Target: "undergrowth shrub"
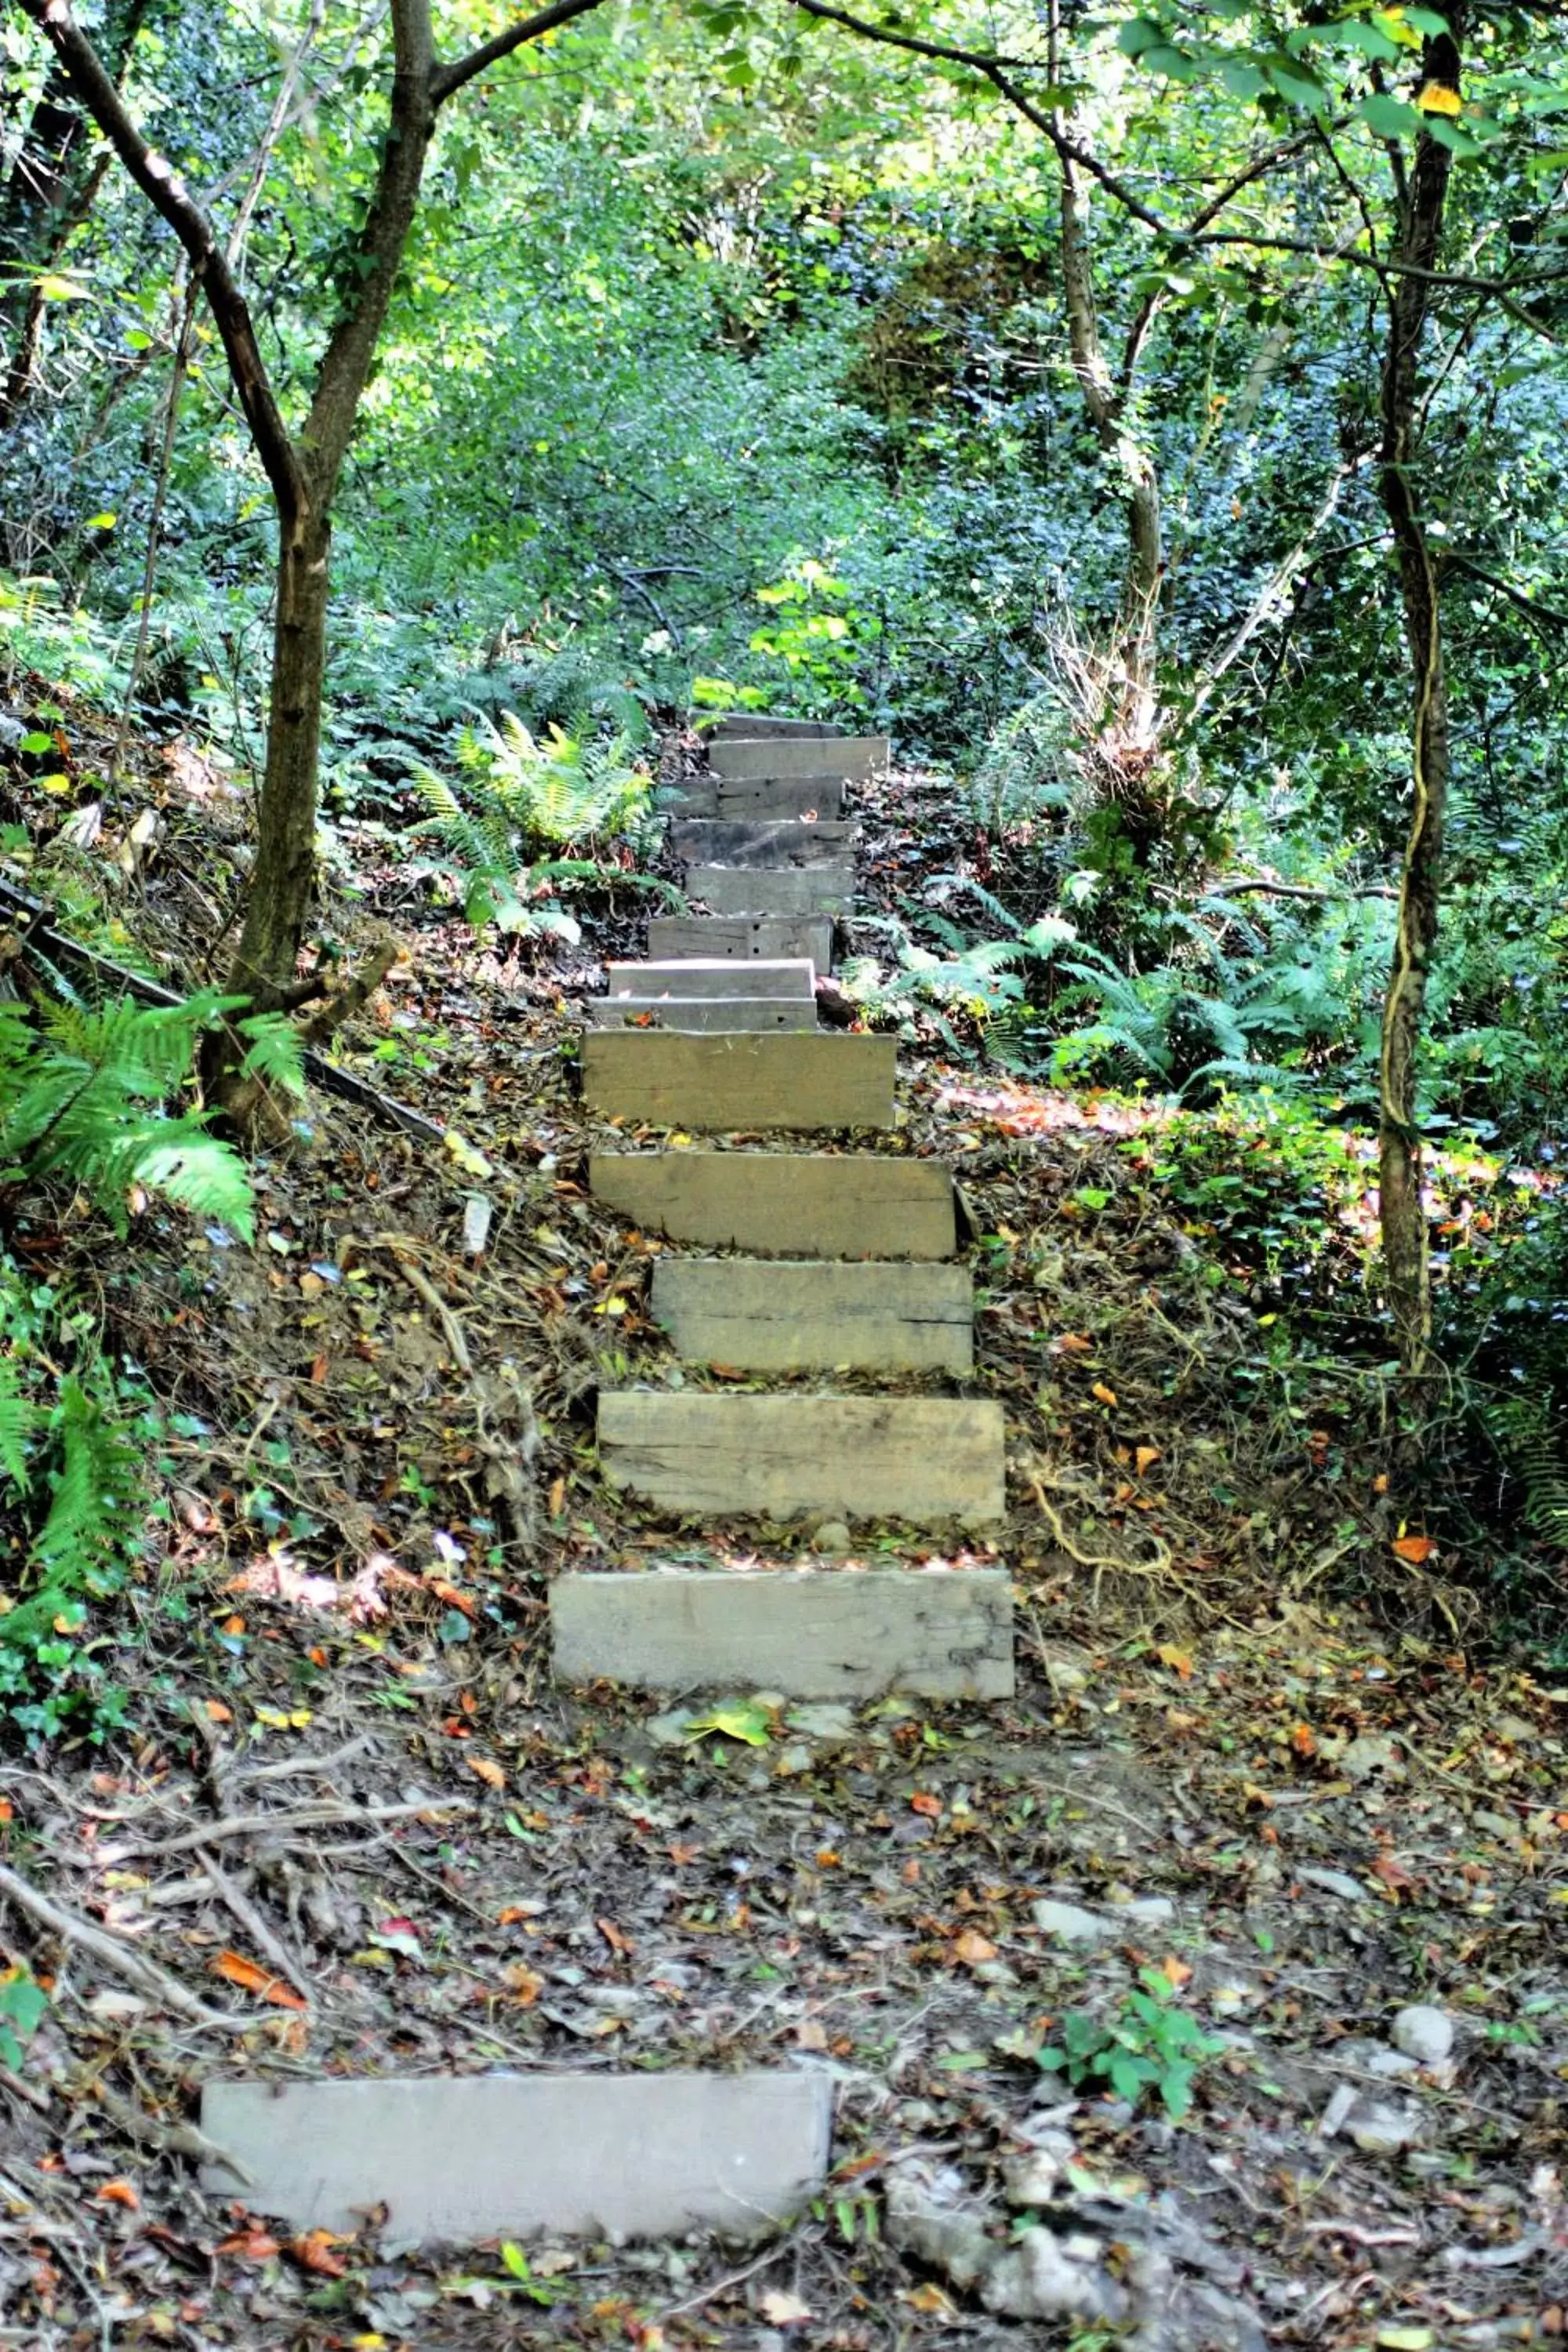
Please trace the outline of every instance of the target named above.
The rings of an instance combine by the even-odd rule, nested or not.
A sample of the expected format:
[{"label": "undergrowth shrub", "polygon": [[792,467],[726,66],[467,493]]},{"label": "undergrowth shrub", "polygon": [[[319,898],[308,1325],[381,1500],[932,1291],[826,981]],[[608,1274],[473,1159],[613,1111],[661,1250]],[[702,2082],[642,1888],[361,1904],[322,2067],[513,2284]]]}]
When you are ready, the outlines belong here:
[{"label": "undergrowth shrub", "polygon": [[[0,1505],[10,1543],[0,1574],[0,1719],[36,1743],[64,1734],[100,1738],[121,1717],[123,1706],[83,1633],[89,1604],[111,1597],[131,1570],[146,1507],[142,1467],[157,1426],[139,1381],[112,1371],[92,1318],[71,1307],[48,1285],[31,1286],[7,1258],[0,1261]],[[56,1180],[84,1190],[122,1234],[136,1197],[153,1193],[254,1239],[251,1180],[236,1150],[208,1131],[204,1110],[169,1108],[188,1080],[199,1034],[237,1004],[209,991],[171,1008],[0,1001],[0,1184],[25,1190]],[[286,1020],[271,1015],[240,1020],[247,1074],[289,1094],[303,1091],[297,1044]]]}]

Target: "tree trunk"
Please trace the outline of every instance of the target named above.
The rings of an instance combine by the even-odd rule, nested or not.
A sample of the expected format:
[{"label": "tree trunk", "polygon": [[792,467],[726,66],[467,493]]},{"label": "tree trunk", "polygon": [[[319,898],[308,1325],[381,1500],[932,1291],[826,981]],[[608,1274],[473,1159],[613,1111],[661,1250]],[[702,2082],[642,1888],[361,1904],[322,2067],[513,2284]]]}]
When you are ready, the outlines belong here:
[{"label": "tree trunk", "polygon": [[[1414,693],[1411,822],[1400,879],[1395,949],[1382,1024],[1379,1111],[1380,1215],[1388,1297],[1402,1371],[1416,1379],[1430,1368],[1431,1307],[1427,1227],[1423,1197],[1423,1151],[1416,1117],[1416,1065],[1430,958],[1438,930],[1439,866],[1449,774],[1449,733],[1437,580],[1413,478],[1417,420],[1420,346],[1428,310],[1428,280],[1421,275],[1400,275],[1394,281],[1383,381],[1379,489],[1395,544]],[[1423,272],[1435,268],[1441,238],[1451,157],[1447,149],[1423,133],[1403,208],[1395,259]],[[1428,44],[1426,79],[1458,90],[1463,9],[1449,7],[1452,35]]]},{"label": "tree trunk", "polygon": [[271,1010],[283,1001],[295,969],[310,907],[313,884],[318,761],[325,676],[331,528],[329,517],[312,503],[293,523],[280,526],[268,726],[258,823],[258,849],[240,941],[227,980],[231,991],[250,996],[253,1010]]}]

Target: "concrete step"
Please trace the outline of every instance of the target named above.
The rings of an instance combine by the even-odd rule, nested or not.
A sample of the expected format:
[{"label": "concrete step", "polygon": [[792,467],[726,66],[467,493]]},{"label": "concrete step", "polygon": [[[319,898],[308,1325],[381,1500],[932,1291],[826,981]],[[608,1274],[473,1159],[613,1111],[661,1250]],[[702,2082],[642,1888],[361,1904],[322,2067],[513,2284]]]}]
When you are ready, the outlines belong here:
[{"label": "concrete step", "polygon": [[809,2200],[823,2180],[829,2155],[833,2090],[825,2075],[783,2070],[736,2074],[578,2072],[363,2079],[211,2081],[203,2087],[202,2132],[236,2164],[209,2161],[202,2183],[217,2199],[241,2198],[249,2212],[286,2221],[291,2229],[353,2234],[384,2208],[378,2233],[395,2246],[470,2246],[481,2241],[549,2235],[679,2238],[700,2227],[746,2238],[767,2232]]},{"label": "concrete step", "polygon": [[855,1264],[710,1257],[663,1259],[654,1268],[651,1309],[682,1360],[757,1371],[855,1369],[968,1372],[973,1367],[973,1282],[968,1267],[949,1264],[866,1261]]},{"label": "concrete step", "polygon": [[793,915],[770,916],[728,916],[650,918],[647,942],[650,960],[809,960],[817,972],[826,973],[832,965],[834,925],[830,918]]},{"label": "concrete step", "polygon": [[732,736],[746,738],[808,739],[842,738],[847,730],[835,722],[784,717],[742,711],[724,712],[713,727],[701,730],[710,739]]},{"label": "concrete step", "polygon": [[816,969],[807,958],[769,960],[760,959],[708,958],[637,962],[611,962],[605,967],[609,996],[697,998],[733,996],[812,999]]},{"label": "concrete step", "polygon": [[978,1528],[999,1521],[1005,1511],[1004,1420],[998,1404],[945,1399],[625,1391],[601,1392],[598,1408],[598,1454],[605,1479],[673,1515],[762,1517],[778,1522],[814,1513],[928,1527],[953,1521]]},{"label": "concrete step", "polygon": [[739,822],[727,820],[677,818],[668,830],[674,855],[692,866],[725,866],[761,869],[818,866],[852,861],[861,833],[858,824],[790,819]]},{"label": "concrete step", "polygon": [[1015,1683],[1011,1582],[1005,1570],[824,1570],[754,1571],[652,1569],[637,1573],[573,1573],[555,1579],[550,1589],[552,1659],[556,1679],[569,1683],[605,1679],[635,1688],[681,1693],[720,1688],[776,1691],[799,1699],[852,1700],[897,1690],[930,1698],[997,1700],[1012,1697]]},{"label": "concrete step", "polygon": [[584,1000],[584,1018],[590,1028],[693,1033],[739,1032],[763,1034],[811,1031],[817,1027],[816,1003],[792,998],[721,996],[700,998],[668,996],[654,997],[608,996]]},{"label": "concrete step", "polygon": [[735,1034],[703,1036],[631,1030],[588,1030],[581,1040],[584,1107],[599,1118],[620,1118],[635,1124],[726,1132],[754,1129],[890,1128],[893,1124],[897,1045],[891,1037],[828,1033],[750,1037]]},{"label": "concrete step", "polygon": [[811,816],[827,823],[842,818],[846,793],[844,779],[825,774],[789,779],[731,781],[709,777],[689,780],[666,801],[672,815],[739,821],[777,821]]},{"label": "concrete step", "polygon": [[827,772],[852,781],[884,773],[889,764],[889,744],[887,737],[845,737],[833,740],[831,752],[825,760],[820,740],[794,739],[744,738],[724,736],[710,745],[710,767],[715,776],[730,779],[780,779]]},{"label": "concrete step", "polygon": [[800,868],[760,869],[695,864],[685,870],[684,886],[688,898],[704,903],[714,914],[825,915],[837,919],[849,914],[855,893],[854,866],[847,861]]},{"label": "concrete step", "polygon": [[590,1160],[591,1193],[642,1229],[700,1246],[815,1258],[939,1260],[952,1255],[956,1242],[953,1186],[949,1170],[936,1162],[859,1153],[843,1155],[687,1150],[649,1153],[595,1153]]}]

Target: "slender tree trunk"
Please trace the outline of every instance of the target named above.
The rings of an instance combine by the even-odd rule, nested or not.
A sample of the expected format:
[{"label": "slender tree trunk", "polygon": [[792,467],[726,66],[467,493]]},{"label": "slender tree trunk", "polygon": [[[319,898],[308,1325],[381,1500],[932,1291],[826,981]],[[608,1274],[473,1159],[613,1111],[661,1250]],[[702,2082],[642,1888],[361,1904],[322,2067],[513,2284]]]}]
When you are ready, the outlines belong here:
[{"label": "slender tree trunk", "polygon": [[314,871],[317,777],[326,662],[331,527],[327,515],[313,506],[280,532],[268,724],[258,820],[258,850],[239,944],[228,977],[228,987],[262,1006],[275,1003],[294,972],[310,907]]},{"label": "slender tree trunk", "polygon": [[[1427,317],[1428,280],[1403,274],[1394,280],[1383,380],[1379,489],[1394,539],[1414,693],[1411,823],[1400,877],[1395,947],[1382,1024],[1379,1116],[1380,1215],[1387,1289],[1401,1368],[1416,1378],[1430,1367],[1431,1310],[1428,1241],[1423,1194],[1423,1151],[1416,1114],[1416,1066],[1430,959],[1438,930],[1440,860],[1449,777],[1449,731],[1438,585],[1414,478],[1421,340]],[[1451,158],[1448,149],[1423,134],[1402,210],[1396,258],[1424,272],[1436,267],[1441,239]],[[1451,5],[1447,13],[1453,36],[1428,44],[1426,78],[1458,89],[1464,9]]]}]

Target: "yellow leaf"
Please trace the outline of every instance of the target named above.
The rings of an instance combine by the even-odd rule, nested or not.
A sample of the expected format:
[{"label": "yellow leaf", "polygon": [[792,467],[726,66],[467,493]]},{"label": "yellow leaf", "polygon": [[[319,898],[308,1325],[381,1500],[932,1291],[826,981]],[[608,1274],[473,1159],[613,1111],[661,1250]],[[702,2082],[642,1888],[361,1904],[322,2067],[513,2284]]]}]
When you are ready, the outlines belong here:
[{"label": "yellow leaf", "polygon": [[1142,1475],[1152,1464],[1161,1458],[1159,1449],[1152,1445],[1141,1445],[1135,1449],[1135,1465],[1139,1475]]},{"label": "yellow leaf", "polygon": [[496,1790],[505,1790],[506,1774],[500,1765],[489,1758],[470,1755],[467,1759],[471,1771],[488,1786]]},{"label": "yellow leaf", "polygon": [[1461,114],[1463,102],[1458,91],[1450,86],[1429,80],[1419,90],[1415,100],[1415,107],[1423,113],[1456,119]]},{"label": "yellow leaf", "polygon": [[1184,1680],[1192,1677],[1194,1671],[1194,1661],[1190,1654],[1173,1644],[1163,1644],[1157,1649],[1155,1654],[1161,1663],[1178,1674]]},{"label": "yellow leaf", "polygon": [[1115,1406],[1118,1402],[1117,1393],[1104,1382],[1097,1381],[1092,1386],[1091,1393],[1098,1400],[1108,1406]]}]

